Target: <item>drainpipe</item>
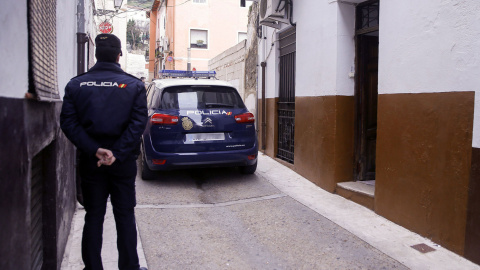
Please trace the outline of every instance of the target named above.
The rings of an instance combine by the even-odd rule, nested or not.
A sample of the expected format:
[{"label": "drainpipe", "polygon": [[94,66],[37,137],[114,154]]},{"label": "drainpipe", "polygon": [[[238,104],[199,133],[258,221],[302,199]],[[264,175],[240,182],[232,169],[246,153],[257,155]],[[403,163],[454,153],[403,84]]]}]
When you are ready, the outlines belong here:
[{"label": "drainpipe", "polygon": [[262,72],[262,150],[266,150],[266,95],[266,81],[265,83],[266,77],[266,62],[261,62]]},{"label": "drainpipe", "polygon": [[85,15],[84,13],[85,9],[84,4],[84,0],[78,0],[77,7],[77,75],[84,73],[85,73],[85,43],[89,42],[88,41],[88,38],[86,33],[85,32]]},{"label": "drainpipe", "polygon": [[82,74],[86,72],[85,67],[85,45],[88,41],[89,40],[86,33],[77,33],[77,75]]},{"label": "drainpipe", "polygon": [[186,55],[188,55],[187,58],[187,71],[191,71],[191,49],[189,46],[187,49],[188,54]]}]

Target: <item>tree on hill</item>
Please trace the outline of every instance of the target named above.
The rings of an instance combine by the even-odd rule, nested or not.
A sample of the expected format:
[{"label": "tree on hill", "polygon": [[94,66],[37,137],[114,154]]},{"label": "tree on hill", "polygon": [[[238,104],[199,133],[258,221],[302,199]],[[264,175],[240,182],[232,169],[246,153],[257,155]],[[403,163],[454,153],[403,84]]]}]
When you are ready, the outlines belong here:
[{"label": "tree on hill", "polygon": [[135,21],[132,19],[130,19],[127,24],[127,42],[131,45],[133,50],[135,50],[141,42],[142,40],[142,31]]}]

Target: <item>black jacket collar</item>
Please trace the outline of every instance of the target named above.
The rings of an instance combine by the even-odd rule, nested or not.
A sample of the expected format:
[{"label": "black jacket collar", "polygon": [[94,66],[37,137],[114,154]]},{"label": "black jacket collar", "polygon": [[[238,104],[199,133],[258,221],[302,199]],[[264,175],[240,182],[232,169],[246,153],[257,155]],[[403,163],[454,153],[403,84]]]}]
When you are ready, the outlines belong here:
[{"label": "black jacket collar", "polygon": [[106,71],[104,70],[120,72],[124,73],[125,72],[121,69],[121,65],[119,63],[107,62],[98,62],[88,71],[101,71],[99,70]]}]

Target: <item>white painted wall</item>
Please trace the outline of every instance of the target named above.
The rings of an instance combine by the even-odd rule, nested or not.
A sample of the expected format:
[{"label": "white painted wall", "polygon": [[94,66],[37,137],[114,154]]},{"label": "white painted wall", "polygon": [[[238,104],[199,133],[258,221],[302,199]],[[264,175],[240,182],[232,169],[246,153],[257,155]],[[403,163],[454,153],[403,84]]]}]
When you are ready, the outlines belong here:
[{"label": "white painted wall", "polygon": [[[476,95],[473,137],[473,147],[480,147],[480,0],[450,1],[435,0],[429,1],[403,0],[394,1],[381,1],[380,6],[379,69],[379,94],[404,93],[423,93],[465,91],[475,91]],[[354,6],[332,0],[325,1],[304,0],[294,2],[294,20],[297,24],[296,96],[318,96],[339,95],[354,96],[354,79],[349,77],[349,72],[354,71],[355,52],[354,31]],[[266,39],[261,40],[259,46],[259,65],[267,56],[273,41],[275,45],[267,60],[266,98],[278,97],[278,45],[274,28],[266,28],[264,35]],[[259,98],[261,98],[261,69],[259,68]],[[347,2],[363,2],[359,0],[352,0]]]},{"label": "white painted wall", "polygon": [[84,3],[85,10],[84,14],[85,18],[85,30],[88,35],[94,40],[96,36],[99,32],[96,22],[96,16],[93,15],[93,9],[96,9],[95,2],[85,0]]},{"label": "white painted wall", "polygon": [[[112,34],[116,35],[121,41],[122,45],[122,49],[123,55],[120,59],[119,63],[124,71],[126,68],[127,55],[126,44],[126,35],[127,17],[127,13],[123,13],[127,10],[126,6],[127,4],[127,0],[123,0],[122,5],[117,14],[112,17],[111,15],[101,16],[96,16],[95,20],[96,24],[97,34],[101,34],[98,30],[99,23],[100,25],[104,20],[108,20],[112,24],[113,28]],[[95,0],[95,5],[96,9],[114,10],[114,0]],[[94,39],[96,35],[94,35],[93,38]]]},{"label": "white painted wall", "polygon": [[349,73],[354,73],[355,69],[355,38],[354,40],[355,32],[355,7],[352,5],[344,4],[336,2],[338,6],[337,11],[337,56],[336,84],[335,91],[336,95],[350,96],[354,96],[354,77],[349,77]]},{"label": "white painted wall", "polygon": [[2,1],[2,6],[0,9],[0,24],[2,27],[2,33],[0,36],[0,58],[3,62],[0,66],[0,71],[2,82],[0,89],[0,96],[11,98],[23,98],[28,91],[28,37],[27,14],[27,8],[26,1]]},{"label": "white painted wall", "polygon": [[279,79],[278,60],[278,46],[277,35],[278,31],[273,28],[262,26],[263,30],[263,36],[258,47],[259,53],[258,61],[259,69],[258,77],[259,77],[258,83],[259,85],[259,94],[258,98],[262,98],[262,73],[261,62],[266,62],[265,86],[266,90],[265,94],[266,98],[273,98],[278,97],[278,83]]},{"label": "white painted wall", "polygon": [[435,0],[427,1],[404,0],[402,1],[381,1],[380,6],[379,78],[379,94],[404,93],[422,93],[464,91],[476,91],[476,98],[473,143],[473,147],[480,147],[480,104],[479,100],[480,88],[480,0],[450,1]]},{"label": "white painted wall", "polygon": [[[121,41],[123,56],[121,57],[120,58],[119,62],[123,70],[126,70],[127,54],[126,44],[127,44],[126,34],[127,22],[127,13],[124,13],[113,17],[112,21],[112,25],[114,29],[112,34],[116,35]],[[123,1],[122,7],[119,13],[122,12],[126,11],[125,5],[126,5],[125,0]]]},{"label": "white painted wall", "polygon": [[[339,95],[354,96],[354,79],[349,77],[349,73],[354,69],[355,53],[354,30],[355,9],[353,5],[343,4],[336,1],[327,1],[306,0],[294,3],[293,21],[297,23],[296,34],[296,96],[320,96]],[[279,77],[278,68],[278,49],[277,34],[272,35],[275,30],[271,28],[267,28],[265,39],[260,42],[259,53],[259,64],[268,55],[272,42],[276,43],[267,62],[267,98],[277,97]],[[289,28],[289,24],[282,24],[282,29]]]},{"label": "white painted wall", "polygon": [[337,10],[338,6],[337,3],[329,3],[329,1],[321,1],[309,0],[298,4],[300,2],[294,3],[294,19],[297,23],[297,45],[296,76],[296,96],[316,96],[335,95],[337,66]]},{"label": "white painted wall", "polygon": [[76,53],[77,49],[76,41],[77,25],[77,17],[75,16],[77,7],[76,5],[76,1],[71,1],[57,0],[57,23],[56,27],[57,35],[57,67],[58,89],[61,97],[63,98],[64,94],[64,89],[66,85],[72,77],[76,76],[76,69],[77,57]]}]

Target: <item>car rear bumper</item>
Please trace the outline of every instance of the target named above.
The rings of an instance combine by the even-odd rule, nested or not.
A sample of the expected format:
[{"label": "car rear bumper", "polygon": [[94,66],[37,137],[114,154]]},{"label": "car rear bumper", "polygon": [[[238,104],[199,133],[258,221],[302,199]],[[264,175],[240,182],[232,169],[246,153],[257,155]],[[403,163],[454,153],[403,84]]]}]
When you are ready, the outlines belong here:
[{"label": "car rear bumper", "polygon": [[[253,165],[257,161],[258,147],[256,143],[253,147],[249,149],[226,151],[206,152],[184,153],[167,153],[154,151],[151,146],[145,145],[145,147],[149,149],[144,149],[146,156],[146,162],[150,170],[162,171],[186,168],[224,167],[242,166]],[[165,160],[165,164],[159,165],[153,163],[153,159],[160,160]],[[250,160],[247,156],[255,155],[255,159]]]}]

